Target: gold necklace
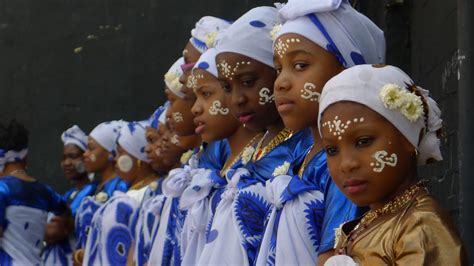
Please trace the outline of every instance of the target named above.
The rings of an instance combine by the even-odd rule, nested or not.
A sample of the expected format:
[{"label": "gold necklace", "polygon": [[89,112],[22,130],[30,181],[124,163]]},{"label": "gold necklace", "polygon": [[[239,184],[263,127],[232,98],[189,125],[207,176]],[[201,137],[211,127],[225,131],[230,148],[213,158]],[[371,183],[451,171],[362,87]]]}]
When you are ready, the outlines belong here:
[{"label": "gold necklace", "polygon": [[258,144],[255,152],[252,158],[253,163],[254,162],[259,160],[263,157],[269,152],[271,151],[277,146],[292,137],[294,132],[289,129],[285,128],[279,132],[264,148],[261,148],[263,141],[265,138],[266,134],[264,135]]},{"label": "gold necklace", "polygon": [[220,172],[220,176],[223,177],[225,177],[225,175],[230,168],[235,165],[240,158],[241,158],[244,151],[247,147],[253,146],[255,142],[262,134],[263,133],[259,133],[253,137],[240,152],[230,163],[228,163],[229,161],[226,162],[223,168]]},{"label": "gold necklace", "polygon": [[313,149],[314,148],[314,144],[313,144],[308,151],[298,172],[298,175],[301,180],[303,178],[303,174],[306,166],[309,155]]},{"label": "gold necklace", "polygon": [[342,255],[351,242],[352,242],[366,229],[371,225],[373,221],[385,215],[391,214],[407,204],[407,203],[411,201],[420,190],[425,188],[425,180],[421,180],[407,189],[400,195],[396,197],[390,201],[380,208],[375,210],[371,210],[366,213],[355,227],[348,235],[344,242],[337,252]]},{"label": "gold necklace", "polygon": [[[150,175],[144,178],[130,187],[129,190],[137,190],[143,187],[145,182],[146,181],[150,179],[150,177],[155,176],[153,173],[152,175]],[[149,183],[153,182],[153,180],[149,182]]]}]

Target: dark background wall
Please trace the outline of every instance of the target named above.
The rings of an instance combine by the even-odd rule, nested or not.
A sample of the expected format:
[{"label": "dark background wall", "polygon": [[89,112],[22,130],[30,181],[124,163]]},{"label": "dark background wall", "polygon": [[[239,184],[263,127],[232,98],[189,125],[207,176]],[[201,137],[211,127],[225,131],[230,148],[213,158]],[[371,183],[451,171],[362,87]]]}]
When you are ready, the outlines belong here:
[{"label": "dark background wall", "polygon": [[[15,118],[25,123],[31,131],[30,172],[62,192],[69,186],[60,173],[59,163],[62,145],[59,137],[62,131],[75,123],[88,132],[99,122],[114,119],[135,120],[145,118],[164,101],[163,88],[163,75],[170,65],[180,54],[196,21],[203,15],[213,15],[233,20],[252,7],[260,5],[271,5],[273,1],[211,0],[204,1],[114,0],[0,0],[0,122]],[[355,7],[373,19],[385,32],[387,43],[387,63],[399,66],[412,76],[419,85],[430,90],[442,109],[445,128],[443,143],[444,161],[421,170],[422,176],[431,179],[430,189],[449,211],[459,227],[471,253],[474,253],[473,213],[472,209],[474,185],[472,180],[474,156],[471,137],[474,132],[474,126],[470,118],[473,96],[470,91],[472,76],[471,66],[472,4],[467,0],[450,1],[436,0],[353,0]]]}]

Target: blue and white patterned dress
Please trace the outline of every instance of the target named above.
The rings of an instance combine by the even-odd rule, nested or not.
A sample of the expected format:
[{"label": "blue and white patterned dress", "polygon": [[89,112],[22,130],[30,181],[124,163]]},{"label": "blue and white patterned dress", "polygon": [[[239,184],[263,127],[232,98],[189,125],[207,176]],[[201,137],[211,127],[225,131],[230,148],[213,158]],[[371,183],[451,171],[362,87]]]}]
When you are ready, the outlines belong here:
[{"label": "blue and white patterned dress", "polygon": [[227,173],[228,184],[220,202],[217,207],[213,222],[207,238],[207,242],[198,261],[199,265],[251,265],[255,262],[264,231],[264,225],[270,210],[271,205],[267,197],[265,182],[271,178],[276,168],[287,163],[291,166],[287,168],[288,174],[294,174],[291,165],[299,165],[304,157],[304,153],[312,143],[311,132],[306,129],[295,134],[290,138],[279,145],[255,162],[251,161],[242,168]]},{"label": "blue and white patterned dress", "polygon": [[[83,199],[76,212],[75,223],[75,237],[76,241],[75,248],[78,249],[84,249],[86,244],[88,234],[91,221],[95,212],[103,203],[95,201],[94,196],[90,196]],[[96,195],[101,192],[103,192],[107,195],[107,199],[111,198],[116,190],[117,191],[126,192],[128,189],[128,184],[124,182],[121,178],[117,176],[112,179],[108,180],[99,191],[95,191]]]},{"label": "blue and white patterned dress", "polygon": [[[221,169],[229,152],[229,147],[226,140],[212,142],[207,145],[201,154],[194,154],[189,163],[182,168],[172,169],[168,176],[163,182],[163,191],[166,196],[161,216],[161,221],[153,241],[149,263],[149,265],[180,265],[189,243],[188,238],[194,233],[188,233],[194,228],[185,225],[185,220],[188,213],[187,209],[180,208],[180,198],[185,190],[190,184],[195,174],[204,172],[206,168],[200,168],[201,166],[212,168],[207,170],[212,172],[217,169]],[[208,196],[214,192],[212,185],[199,188],[199,190],[206,191],[204,197],[200,194],[200,206],[204,207],[207,204],[202,204],[202,200],[206,201]],[[199,217],[197,220],[207,222],[207,208],[199,208],[198,213],[194,218]],[[204,235],[206,226],[205,224],[203,230],[196,232],[199,235]],[[186,230],[183,240],[183,229]],[[186,242],[184,247],[182,241]]]},{"label": "blue and white patterned dress", "polygon": [[272,204],[272,210],[268,221],[256,264],[261,265],[316,265],[318,254],[332,249],[334,245],[335,230],[344,222],[358,216],[361,210],[348,200],[335,185],[330,177],[326,162],[326,156],[324,151],[319,151],[307,164],[301,177],[297,175],[279,175],[268,181],[266,185],[269,199]]},{"label": "blue and white patterned dress", "polygon": [[[72,265],[72,247],[74,247],[75,240],[73,236],[57,244],[50,246],[46,246],[43,251],[43,261],[44,265],[59,265],[63,266]],[[78,209],[82,201],[85,197],[93,195],[96,189],[97,184],[93,183],[88,183],[78,191],[75,187],[67,191],[63,196],[63,200],[67,203],[71,210],[73,218],[75,217],[77,209]]]},{"label": "blue and white patterned dress", "polygon": [[56,215],[61,215],[67,210],[67,206],[61,196],[49,187],[42,184],[37,181],[31,182],[24,181],[13,176],[0,177],[0,220],[3,233],[0,239],[0,265],[38,265],[42,262],[40,256],[48,213],[52,212]]},{"label": "blue and white patterned dress", "polygon": [[123,192],[117,191],[114,196],[101,206],[97,210],[93,217],[90,227],[84,255],[83,265],[126,265],[129,251],[131,247],[134,234],[136,212],[138,212],[141,204]]}]

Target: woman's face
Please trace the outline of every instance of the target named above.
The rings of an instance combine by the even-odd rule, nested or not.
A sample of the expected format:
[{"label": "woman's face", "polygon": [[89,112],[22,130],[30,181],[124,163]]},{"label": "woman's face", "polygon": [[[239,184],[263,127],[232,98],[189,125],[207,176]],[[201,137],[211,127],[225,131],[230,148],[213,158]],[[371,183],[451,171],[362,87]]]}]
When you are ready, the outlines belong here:
[{"label": "woman's face", "polygon": [[332,177],[337,185],[348,198],[356,204],[360,206],[378,205],[388,201],[404,189],[412,176],[413,171],[416,171],[416,159],[411,155],[415,149],[402,134],[389,122],[379,114],[363,105],[352,102],[338,102],[328,107],[322,115],[321,123],[322,143],[327,155],[328,168]]},{"label": "woman's face", "polygon": [[88,137],[88,145],[87,150],[83,153],[84,159],[84,165],[87,172],[92,173],[96,173],[101,171],[106,168],[107,164],[110,162],[109,158],[111,155],[111,153],[101,146],[96,140],[91,137]]},{"label": "woman's face", "polygon": [[134,184],[136,177],[137,179],[137,174],[139,170],[139,164],[144,163],[140,161],[135,157],[129,153],[123,148],[119,145],[117,145],[117,154],[115,157],[115,166],[117,174],[119,175],[121,179],[130,184]]},{"label": "woman's face", "polygon": [[165,125],[163,125],[163,129],[162,142],[160,149],[161,149],[160,156],[162,160],[163,164],[163,168],[168,171],[177,166],[179,163],[181,155],[186,149],[181,147],[188,137],[179,137],[173,132]]},{"label": "woman's face", "polygon": [[194,123],[196,127],[196,133],[201,135],[202,141],[209,142],[230,137],[238,128],[240,124],[238,120],[230,114],[224,91],[221,89],[220,82],[213,76],[206,71],[199,69],[195,69],[193,74],[191,77],[193,80],[194,91],[196,95],[196,101],[193,106],[192,110],[194,117]]},{"label": "woman's face", "polygon": [[273,87],[276,76],[276,72],[273,68],[251,58],[236,53],[226,52],[217,55],[216,60],[219,75],[218,78],[225,93],[229,95],[230,103],[230,110],[233,116],[235,117],[248,128],[256,132],[264,130],[268,126],[273,124],[280,119],[274,103]]},{"label": "woman's face", "polygon": [[344,69],[334,55],[302,36],[297,34],[284,34],[277,39],[274,46],[274,62],[278,75],[274,87],[275,100],[278,111],[286,127],[296,131],[308,127],[317,125],[317,121],[319,106],[319,100],[323,86],[331,78],[336,75]]},{"label": "woman's face", "polygon": [[184,136],[191,135],[195,134],[195,127],[193,121],[194,118],[191,109],[194,101],[191,102],[183,98],[178,97],[172,92],[166,88],[165,92],[167,96],[168,100],[170,104],[168,110],[170,117],[169,123],[171,128],[180,136]]},{"label": "woman's face", "polygon": [[145,148],[145,152],[147,157],[150,161],[150,164],[155,171],[159,171],[161,167],[161,158],[160,154],[161,152],[160,148],[161,142],[161,135],[159,129],[162,124],[160,124],[158,128],[158,129],[155,129],[150,127],[146,127],[145,131],[146,141],[147,139],[147,144]]},{"label": "woman's face", "polygon": [[72,181],[77,180],[84,177],[85,169],[83,157],[83,152],[77,145],[71,144],[66,144],[63,149],[63,154],[61,162],[61,166],[64,173],[67,179]]}]

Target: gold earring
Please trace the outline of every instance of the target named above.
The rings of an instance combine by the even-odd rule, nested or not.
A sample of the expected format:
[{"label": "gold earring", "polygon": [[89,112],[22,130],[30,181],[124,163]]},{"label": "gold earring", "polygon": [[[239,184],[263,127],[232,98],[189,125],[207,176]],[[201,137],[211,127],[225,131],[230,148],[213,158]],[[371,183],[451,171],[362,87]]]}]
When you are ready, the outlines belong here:
[{"label": "gold earring", "polygon": [[137,165],[139,171],[141,168],[141,160],[137,160]]}]

